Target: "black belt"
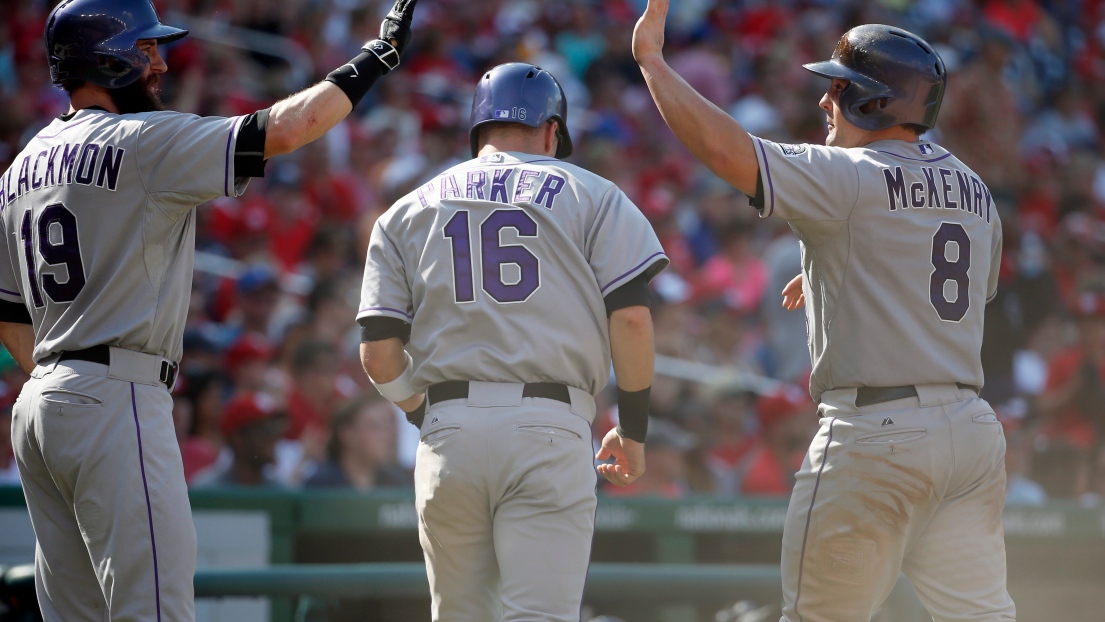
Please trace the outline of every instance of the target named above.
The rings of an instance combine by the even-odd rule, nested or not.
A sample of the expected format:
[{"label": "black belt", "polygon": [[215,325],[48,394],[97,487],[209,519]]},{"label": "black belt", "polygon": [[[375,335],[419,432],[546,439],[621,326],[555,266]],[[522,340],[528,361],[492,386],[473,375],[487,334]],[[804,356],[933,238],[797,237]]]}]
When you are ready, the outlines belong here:
[{"label": "black belt", "polygon": [[[86,349],[74,351],[65,351],[60,354],[58,361],[73,360],[78,360],[106,365],[111,365],[110,346],[104,345],[98,345]],[[159,380],[172,390],[177,374],[177,366],[163,359],[160,368]]]},{"label": "black belt", "polygon": [[[857,387],[855,406],[860,407],[901,399],[919,396],[914,385],[892,387]],[[956,382],[957,387],[979,393],[979,388],[974,386]]]},{"label": "black belt", "polygon": [[[449,381],[430,386],[427,391],[427,400],[430,405],[446,400],[459,399],[467,399],[469,394],[469,381]],[[570,394],[567,386],[554,383],[525,383],[521,397],[538,397],[556,400],[567,404],[571,403]]]}]

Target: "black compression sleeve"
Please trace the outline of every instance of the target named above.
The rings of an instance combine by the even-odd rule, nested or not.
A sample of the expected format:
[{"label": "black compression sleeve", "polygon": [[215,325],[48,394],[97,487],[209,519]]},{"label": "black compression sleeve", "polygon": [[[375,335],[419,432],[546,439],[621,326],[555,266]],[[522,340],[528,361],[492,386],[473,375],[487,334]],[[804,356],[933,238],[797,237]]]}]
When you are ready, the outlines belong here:
[{"label": "black compression sleeve", "polygon": [[375,83],[388,69],[376,54],[367,51],[363,51],[350,61],[331,72],[325,79],[339,87],[346,94],[354,109]]},{"label": "black compression sleeve", "polygon": [[246,116],[238,133],[235,149],[234,162],[235,177],[264,177],[266,160],[264,158],[264,153],[270,109],[264,109]]},{"label": "black compression sleeve", "polygon": [[763,184],[762,176],[758,174],[757,179],[756,193],[754,197],[749,197],[749,205],[754,208],[762,212],[765,206],[766,201]]},{"label": "black compression sleeve", "polygon": [[651,307],[651,299],[649,287],[649,280],[647,274],[641,274],[609,293],[604,299],[607,316],[611,316],[614,311],[631,306],[640,306]]},{"label": "black compression sleeve", "polygon": [[358,319],[358,323],[361,327],[361,342],[380,341],[395,337],[400,338],[404,344],[409,342],[411,330],[411,325],[405,321],[390,317],[378,316],[371,316]]},{"label": "black compression sleeve", "polygon": [[0,300],[0,322],[24,324],[32,324],[32,320],[25,305],[8,301]]}]

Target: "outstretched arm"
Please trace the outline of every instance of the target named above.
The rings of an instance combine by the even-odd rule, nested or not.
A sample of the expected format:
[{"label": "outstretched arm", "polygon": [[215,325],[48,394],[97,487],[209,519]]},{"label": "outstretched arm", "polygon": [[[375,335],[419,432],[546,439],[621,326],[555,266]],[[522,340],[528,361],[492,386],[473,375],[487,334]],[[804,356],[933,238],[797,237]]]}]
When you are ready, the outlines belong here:
[{"label": "outstretched arm", "polygon": [[396,4],[382,23],[379,39],[367,42],[359,55],[329,74],[326,79],[273,105],[269,112],[264,152],[264,159],[293,151],[319,138],[348,115],[379,77],[398,66],[400,56],[409,44],[411,36],[411,23],[417,0],[396,0]]},{"label": "outstretched arm", "polygon": [[657,107],[670,128],[694,156],[718,176],[749,196],[756,195],[758,165],[751,137],[739,123],[697,92],[668,65],[663,57],[664,29],[670,0],[648,0],[647,8],[637,23],[633,35],[633,52]]}]

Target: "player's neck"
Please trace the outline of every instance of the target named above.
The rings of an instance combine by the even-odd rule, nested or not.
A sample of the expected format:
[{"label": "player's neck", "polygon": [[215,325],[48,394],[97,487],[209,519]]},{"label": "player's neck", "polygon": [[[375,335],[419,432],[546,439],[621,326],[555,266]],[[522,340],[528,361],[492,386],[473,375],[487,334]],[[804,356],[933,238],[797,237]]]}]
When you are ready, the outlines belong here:
[{"label": "player's neck", "polygon": [[86,84],[73,92],[71,96],[70,113],[87,108],[98,107],[115,114],[119,113],[118,109],[107,90],[96,86]]},{"label": "player's neck", "polygon": [[899,125],[875,131],[868,132],[864,138],[867,139],[859,146],[865,146],[871,143],[884,140],[898,140],[906,142],[918,142],[919,136],[910,130]]}]

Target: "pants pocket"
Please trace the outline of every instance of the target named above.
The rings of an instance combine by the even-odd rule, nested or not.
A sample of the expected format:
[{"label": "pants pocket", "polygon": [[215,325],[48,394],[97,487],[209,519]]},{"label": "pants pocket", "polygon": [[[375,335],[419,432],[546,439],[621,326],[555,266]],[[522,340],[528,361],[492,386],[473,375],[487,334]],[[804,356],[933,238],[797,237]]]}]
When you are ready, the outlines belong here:
[{"label": "pants pocket", "polygon": [[103,400],[89,393],[63,388],[51,388],[44,390],[41,394],[41,399],[45,402],[52,405],[69,407],[73,406],[82,407],[98,407],[103,404]]},{"label": "pants pocket", "polygon": [[928,434],[926,428],[905,428],[871,434],[855,438],[857,443],[863,445],[898,445],[919,440],[923,438]]},{"label": "pants pocket", "polygon": [[567,440],[582,441],[583,437],[577,432],[569,427],[555,424],[525,424],[517,427],[517,431],[529,434],[533,434],[547,438],[558,438]]},{"label": "pants pocket", "polygon": [[421,442],[433,446],[438,444],[445,439],[461,431],[462,427],[459,425],[449,425],[435,429],[424,434],[421,438]]}]

